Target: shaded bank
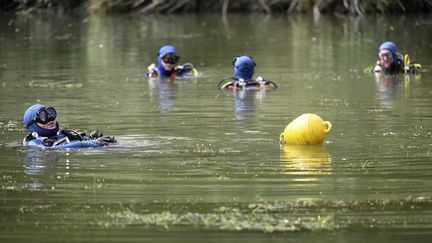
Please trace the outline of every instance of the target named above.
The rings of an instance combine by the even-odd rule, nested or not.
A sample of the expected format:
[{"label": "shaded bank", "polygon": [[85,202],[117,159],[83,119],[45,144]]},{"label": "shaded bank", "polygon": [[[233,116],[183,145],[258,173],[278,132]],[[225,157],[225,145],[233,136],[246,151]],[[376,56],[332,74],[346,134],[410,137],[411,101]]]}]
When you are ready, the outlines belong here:
[{"label": "shaded bank", "polygon": [[369,13],[386,13],[411,12],[430,13],[432,9],[432,1],[428,0],[400,0],[396,1],[388,0],[280,0],[276,1],[262,0],[251,1],[245,0],[215,0],[211,1],[197,0],[185,0],[181,1],[171,0],[128,0],[124,1],[120,0],[0,0],[0,12],[26,12],[46,10],[57,12],[100,12],[117,13],[138,12],[146,14],[158,13],[207,12],[263,12],[269,14],[272,12],[313,12],[316,14],[323,12],[334,12],[347,14],[358,15]]}]

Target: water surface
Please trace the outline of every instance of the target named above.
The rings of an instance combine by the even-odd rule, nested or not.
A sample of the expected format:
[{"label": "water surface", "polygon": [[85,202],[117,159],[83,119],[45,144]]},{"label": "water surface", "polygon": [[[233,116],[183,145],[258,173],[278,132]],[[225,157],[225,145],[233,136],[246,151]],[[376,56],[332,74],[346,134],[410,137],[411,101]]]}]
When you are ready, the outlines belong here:
[{"label": "water surface", "polygon": [[[0,16],[0,179],[1,189],[0,212],[0,239],[5,242],[30,241],[83,241],[237,242],[242,239],[251,242],[366,242],[426,242],[432,238],[432,200],[431,117],[432,85],[431,74],[376,77],[362,70],[374,63],[378,46],[384,40],[394,40],[402,52],[407,52],[427,69],[432,68],[432,38],[430,18],[417,16],[373,17],[354,19],[327,16],[315,21],[311,16],[290,16],[232,15],[225,19],[216,15],[142,16]],[[55,106],[61,126],[88,131],[97,129],[118,139],[119,145],[105,148],[62,151],[36,150],[22,147],[21,142],[26,133],[21,121],[26,108],[37,102]],[[303,113],[315,113],[332,122],[333,128],[322,146],[279,146],[279,135],[290,121]],[[238,53],[252,55],[257,63],[256,73],[277,83],[277,90],[222,92],[215,87],[221,79],[232,74],[231,60]],[[182,62],[193,62],[201,75],[192,80],[158,81],[145,78],[146,67],[156,59],[157,50],[164,44],[176,44]]]}]

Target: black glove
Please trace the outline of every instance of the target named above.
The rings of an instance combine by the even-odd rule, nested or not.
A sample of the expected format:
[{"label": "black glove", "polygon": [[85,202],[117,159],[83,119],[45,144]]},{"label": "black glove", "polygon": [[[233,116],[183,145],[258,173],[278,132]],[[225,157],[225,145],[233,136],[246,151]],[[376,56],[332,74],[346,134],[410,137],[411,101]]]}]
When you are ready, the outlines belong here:
[{"label": "black glove", "polygon": [[82,141],[83,140],[84,140],[85,133],[80,133],[74,130],[67,129],[63,129],[59,131],[59,133],[64,135],[68,137],[69,139]]},{"label": "black glove", "polygon": [[182,72],[186,72],[184,73],[191,72],[194,68],[193,64],[189,63],[185,63],[181,65],[178,65],[178,67],[177,65],[176,70],[180,70]]},{"label": "black glove", "polygon": [[55,140],[54,138],[43,138],[42,141],[43,145],[48,147],[52,147],[56,141]]},{"label": "black glove", "polygon": [[193,70],[194,68],[193,64],[189,63],[184,63],[183,65],[183,69],[185,72],[189,72]]},{"label": "black glove", "polygon": [[105,137],[101,137],[97,139],[100,142],[104,145],[106,145],[110,144],[115,143],[117,142],[114,137],[106,136]]},{"label": "black glove", "polygon": [[93,131],[92,131],[89,136],[91,139],[96,139],[104,136],[103,135],[102,133],[101,133],[97,130]]}]

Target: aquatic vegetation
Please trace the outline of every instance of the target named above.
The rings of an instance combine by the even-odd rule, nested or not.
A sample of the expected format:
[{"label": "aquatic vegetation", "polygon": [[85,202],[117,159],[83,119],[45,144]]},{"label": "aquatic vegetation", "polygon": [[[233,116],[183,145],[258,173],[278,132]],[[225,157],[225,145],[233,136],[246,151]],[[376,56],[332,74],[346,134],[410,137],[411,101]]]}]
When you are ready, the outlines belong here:
[{"label": "aquatic vegetation", "polygon": [[1,121],[0,119],[0,131],[18,131],[22,130],[21,127],[21,123],[22,122],[13,120],[5,121]]},{"label": "aquatic vegetation", "polygon": [[259,214],[244,212],[237,208],[228,208],[222,207],[222,212],[218,209],[210,213],[194,213],[190,212],[184,213],[172,213],[168,211],[164,211],[159,213],[141,214],[132,212],[128,210],[124,212],[115,213],[110,215],[114,220],[109,225],[116,226],[138,225],[162,227],[168,229],[172,227],[185,226],[192,226],[196,228],[211,230],[236,231],[262,231],[267,233],[276,232],[299,231],[303,229],[307,229],[307,226],[303,224],[301,220],[291,219],[275,217],[269,214]]},{"label": "aquatic vegetation", "polygon": [[42,80],[34,81],[36,80],[31,80],[28,85],[32,88],[48,88],[53,89],[62,88],[73,89],[78,88],[82,88],[82,84],[80,83],[68,81],[64,82],[54,82],[51,80]]},{"label": "aquatic vegetation", "polygon": [[[323,231],[352,228],[384,228],[397,225],[405,225],[409,227],[432,228],[432,217],[427,214],[431,210],[432,198],[422,196],[399,199],[384,199],[357,201],[346,201],[338,200],[330,201],[308,200],[300,200],[293,202],[273,202],[220,204],[214,203],[202,204],[181,204],[171,203],[169,208],[161,207],[159,212],[155,212],[155,204],[149,205],[124,205],[120,211],[112,210],[106,213],[107,217],[91,224],[107,228],[137,226],[163,228],[167,230],[180,227],[191,227],[195,229],[225,231],[253,231],[266,233],[285,232]],[[396,211],[409,210],[413,218],[402,218]]]}]

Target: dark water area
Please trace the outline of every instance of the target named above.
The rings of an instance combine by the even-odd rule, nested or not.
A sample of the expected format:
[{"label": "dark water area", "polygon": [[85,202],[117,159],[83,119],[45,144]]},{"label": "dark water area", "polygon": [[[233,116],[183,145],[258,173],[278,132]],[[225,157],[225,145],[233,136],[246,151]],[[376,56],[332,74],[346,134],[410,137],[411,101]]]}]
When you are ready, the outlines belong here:
[{"label": "dark water area", "polygon": [[[0,241],[5,242],[85,242],[89,241],[208,242],[327,242],[429,242],[432,237],[432,115],[432,37],[430,16],[371,16],[358,19],[328,16],[315,19],[307,15],[286,16],[230,15],[225,19],[217,15],[141,16],[3,16],[0,21]],[[88,131],[97,129],[118,139],[118,145],[96,149],[44,150],[25,148],[20,143],[27,132],[21,120],[25,110],[35,102],[55,106],[60,124],[64,127]],[[279,146],[279,135],[290,121],[304,113],[316,113],[334,125],[322,146]],[[258,90],[219,91],[217,87],[218,81],[232,74],[231,60],[238,53],[252,55],[257,64],[255,73],[279,84],[276,90]],[[156,61],[157,50],[164,44],[175,44],[183,62],[192,62],[201,74],[195,79],[166,81],[150,80],[144,76],[148,65]],[[401,51],[421,63],[425,72],[418,75],[375,76],[363,70],[375,63],[378,47],[384,40],[393,40]]]}]

